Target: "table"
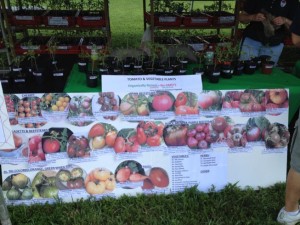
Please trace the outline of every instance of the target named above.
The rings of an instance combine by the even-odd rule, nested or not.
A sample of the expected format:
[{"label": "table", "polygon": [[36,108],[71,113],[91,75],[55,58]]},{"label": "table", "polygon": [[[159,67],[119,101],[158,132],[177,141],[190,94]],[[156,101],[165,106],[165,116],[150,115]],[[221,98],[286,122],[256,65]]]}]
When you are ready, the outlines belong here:
[{"label": "table", "polygon": [[[280,88],[289,88],[289,123],[297,116],[296,112],[300,106],[300,78],[296,77],[295,75],[283,72],[280,68],[274,68],[272,74],[266,75],[259,72],[261,71],[256,71],[256,73],[252,75],[243,74],[240,76],[235,76],[231,79],[226,79],[220,78],[220,82],[216,84],[210,83],[205,77],[203,80],[203,90],[223,90],[246,89],[257,89]],[[97,92],[101,91],[100,81],[98,86],[94,88],[90,88],[86,86],[85,74],[78,71],[77,65],[74,65],[65,86],[64,92]]]}]

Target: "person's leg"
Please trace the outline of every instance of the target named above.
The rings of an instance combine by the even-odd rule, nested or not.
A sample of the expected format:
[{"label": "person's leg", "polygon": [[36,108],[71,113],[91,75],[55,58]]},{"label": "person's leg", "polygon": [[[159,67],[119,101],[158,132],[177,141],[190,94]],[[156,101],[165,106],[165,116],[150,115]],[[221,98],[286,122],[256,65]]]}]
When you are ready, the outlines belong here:
[{"label": "person's leg", "polygon": [[300,192],[300,173],[295,170],[292,167],[289,171],[286,184],[285,206],[285,210],[288,212],[292,212],[298,210],[299,206]]},{"label": "person's leg", "polygon": [[275,62],[275,66],[277,65],[278,61],[283,49],[284,45],[282,42],[281,44],[280,44],[276,46],[262,46],[259,52],[259,55],[267,55],[271,56],[271,60]]},{"label": "person's leg", "polygon": [[243,41],[240,52],[240,60],[248,60],[254,57],[257,57],[259,53],[259,51],[262,45],[261,43],[252,39],[246,37]]}]

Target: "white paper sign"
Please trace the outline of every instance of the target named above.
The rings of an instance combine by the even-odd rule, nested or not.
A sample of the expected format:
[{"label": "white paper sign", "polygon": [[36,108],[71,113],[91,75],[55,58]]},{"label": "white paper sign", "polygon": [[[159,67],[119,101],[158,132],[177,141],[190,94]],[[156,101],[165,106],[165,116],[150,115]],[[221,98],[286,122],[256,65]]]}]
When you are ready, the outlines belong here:
[{"label": "white paper sign", "polygon": [[197,92],[202,91],[203,88],[201,75],[182,75],[170,76],[148,75],[121,76],[115,75],[102,75],[102,92],[106,92],[110,91],[115,90],[120,93],[133,92],[142,92],[165,91],[182,91],[187,90],[191,92]]},{"label": "white paper sign", "polygon": [[9,118],[6,107],[5,100],[3,92],[1,82],[0,85],[0,149],[11,149],[15,148],[12,131],[9,121]]}]

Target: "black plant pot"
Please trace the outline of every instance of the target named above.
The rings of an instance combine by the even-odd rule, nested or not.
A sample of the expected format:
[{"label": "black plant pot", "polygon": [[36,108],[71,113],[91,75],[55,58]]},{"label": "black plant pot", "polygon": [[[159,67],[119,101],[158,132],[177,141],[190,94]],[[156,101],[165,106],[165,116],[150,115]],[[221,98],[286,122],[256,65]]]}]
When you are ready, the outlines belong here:
[{"label": "black plant pot", "polygon": [[204,68],[200,68],[202,67],[198,68],[193,68],[193,74],[197,74],[202,76],[203,74],[204,76]]},{"label": "black plant pot", "polygon": [[86,73],[86,72],[88,68],[88,64],[86,60],[79,60],[78,63],[78,68],[79,72]]},{"label": "black plant pot", "polygon": [[3,91],[5,93],[13,92],[11,90],[11,85],[12,87],[11,82],[12,84],[11,77],[9,74],[10,73],[6,73],[4,74],[0,74],[0,81],[2,85]]},{"label": "black plant pot", "polygon": [[244,73],[250,75],[254,74],[256,70],[257,66],[257,63],[251,60],[246,60],[244,63]]},{"label": "black plant pot", "polygon": [[172,67],[168,67],[164,69],[164,75],[173,75],[174,73],[174,71]]},{"label": "black plant pot", "polygon": [[86,83],[88,87],[97,87],[98,83],[98,73],[94,71],[88,71],[86,74]]},{"label": "black plant pot", "polygon": [[231,79],[233,74],[233,66],[230,64],[223,64],[221,67],[221,77],[225,79]]},{"label": "black plant pot", "polygon": [[213,83],[218,83],[219,81],[219,77],[220,79],[221,72],[219,67],[217,67],[210,71],[210,73],[208,77],[210,82]]},{"label": "black plant pot", "polygon": [[102,65],[102,63],[99,67],[99,75],[102,75],[109,74],[109,67],[106,65]]},{"label": "black plant pot", "polygon": [[39,85],[43,85],[45,80],[45,70],[40,68],[38,70],[34,69],[36,70],[32,70],[32,75],[34,79],[34,81],[40,88],[41,86]]},{"label": "black plant pot", "polygon": [[239,76],[242,75],[242,74],[244,70],[244,62],[242,61],[236,61],[233,63],[234,69],[233,75]]}]

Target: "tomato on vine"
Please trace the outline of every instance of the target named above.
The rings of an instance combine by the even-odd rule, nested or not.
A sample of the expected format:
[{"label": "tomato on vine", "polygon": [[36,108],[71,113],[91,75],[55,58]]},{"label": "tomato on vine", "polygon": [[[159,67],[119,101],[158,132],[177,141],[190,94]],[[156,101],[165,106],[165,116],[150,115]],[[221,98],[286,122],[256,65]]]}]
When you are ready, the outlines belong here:
[{"label": "tomato on vine", "polygon": [[137,129],[137,142],[138,140],[139,144],[144,145],[146,143],[147,137],[145,133],[143,128],[139,127]]},{"label": "tomato on vine", "polygon": [[186,94],[183,92],[182,92],[178,94],[175,101],[175,107],[182,106],[180,105],[184,105],[186,104],[188,99],[187,98]]}]

